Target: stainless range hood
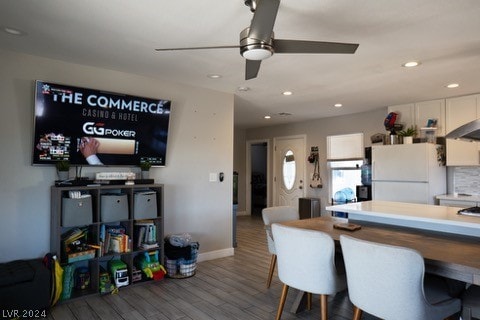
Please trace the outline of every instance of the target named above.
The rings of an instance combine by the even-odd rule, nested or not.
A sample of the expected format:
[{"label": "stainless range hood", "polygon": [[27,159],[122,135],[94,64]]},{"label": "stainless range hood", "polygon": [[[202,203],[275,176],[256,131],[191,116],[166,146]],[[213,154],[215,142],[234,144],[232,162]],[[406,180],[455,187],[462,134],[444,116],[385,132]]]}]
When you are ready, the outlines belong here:
[{"label": "stainless range hood", "polygon": [[469,141],[480,141],[480,119],[477,119],[473,121],[461,126],[447,134],[446,137],[448,139],[457,139]]}]

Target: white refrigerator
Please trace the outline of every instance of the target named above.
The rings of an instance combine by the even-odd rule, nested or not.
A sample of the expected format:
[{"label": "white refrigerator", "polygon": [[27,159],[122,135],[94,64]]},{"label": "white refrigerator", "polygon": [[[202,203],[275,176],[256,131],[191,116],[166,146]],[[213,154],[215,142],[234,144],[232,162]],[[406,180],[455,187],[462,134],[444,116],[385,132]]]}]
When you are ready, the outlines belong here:
[{"label": "white refrigerator", "polygon": [[435,204],[435,195],[446,194],[446,168],[444,164],[444,150],[441,145],[426,143],[418,143],[414,144],[382,145],[372,146],[372,199],[377,200],[396,201],[403,202],[427,204]]}]

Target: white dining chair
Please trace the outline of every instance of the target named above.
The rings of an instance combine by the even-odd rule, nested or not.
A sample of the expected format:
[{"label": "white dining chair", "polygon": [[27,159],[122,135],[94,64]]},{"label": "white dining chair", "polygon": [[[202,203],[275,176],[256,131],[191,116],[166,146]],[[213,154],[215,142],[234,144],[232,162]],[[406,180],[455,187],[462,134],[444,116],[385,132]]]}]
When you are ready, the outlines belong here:
[{"label": "white dining chair", "polygon": [[281,317],[289,287],[291,287],[309,293],[309,304],[310,306],[311,294],[316,294],[320,295],[321,320],[326,320],[328,316],[327,297],[347,288],[346,283],[345,275],[338,274],[335,262],[335,245],[333,239],[327,234],[323,232],[305,229],[291,227],[275,223],[272,226],[272,233],[275,240],[275,246],[277,254],[278,274],[280,281],[284,283],[276,318],[279,320]]},{"label": "white dining chair", "polygon": [[473,318],[480,319],[480,286],[475,285],[471,285],[465,292],[462,297],[462,320],[470,320]]},{"label": "white dining chair", "polygon": [[377,243],[358,239],[345,235],[340,235],[340,241],[345,264],[349,297],[354,307],[354,320],[360,320],[363,311],[383,319],[396,320],[424,320],[445,319],[459,312],[461,308],[461,303],[460,299],[450,297],[447,292],[447,288],[443,282],[424,283],[424,260],[420,253],[413,249]]},{"label": "white dining chair", "polygon": [[291,206],[275,206],[273,207],[267,207],[262,210],[262,218],[264,222],[266,232],[268,248],[269,252],[271,255],[271,259],[267,281],[267,288],[270,287],[276,263],[276,257],[275,244],[271,232],[271,224],[278,222],[282,222],[294,220],[299,220],[299,212],[295,207]]}]

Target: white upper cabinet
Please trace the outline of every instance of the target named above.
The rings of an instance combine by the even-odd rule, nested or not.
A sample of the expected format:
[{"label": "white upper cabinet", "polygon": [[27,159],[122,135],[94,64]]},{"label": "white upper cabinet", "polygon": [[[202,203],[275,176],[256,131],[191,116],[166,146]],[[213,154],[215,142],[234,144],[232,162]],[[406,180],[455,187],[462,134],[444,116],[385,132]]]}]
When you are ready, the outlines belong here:
[{"label": "white upper cabinet", "polygon": [[437,136],[445,136],[446,132],[445,127],[445,99],[439,99],[437,100],[427,101],[415,103],[415,123],[418,129],[426,127],[429,119],[437,119],[436,132]]},{"label": "white upper cabinet", "polygon": [[446,122],[447,129],[447,133],[461,126],[478,118],[478,100],[480,95],[476,94],[477,95],[472,95],[446,99],[446,111],[447,123]]},{"label": "white upper cabinet", "polygon": [[[476,119],[480,117],[480,94],[445,99],[441,99],[393,106],[388,106],[388,112],[398,112],[397,123],[403,124],[406,129],[412,125],[417,127],[419,136],[421,133],[420,129],[426,127],[428,119],[437,119],[437,125],[436,135],[442,137],[460,126]],[[480,165],[480,144],[476,142],[469,142],[446,139],[446,166],[476,166]]]},{"label": "white upper cabinet", "polygon": [[426,127],[429,119],[436,119],[437,121],[436,132],[437,136],[445,136],[445,99],[434,100],[400,105],[390,106],[388,108],[388,112],[398,112],[397,123],[403,124],[405,129],[411,126],[416,126],[418,130],[418,134],[420,135],[420,128]]},{"label": "white upper cabinet", "polygon": [[[446,134],[462,125],[474,120],[480,117],[480,94],[466,96],[446,99]],[[446,142],[446,156],[447,166],[468,166],[473,165],[478,166],[480,162],[479,150],[478,143],[474,142],[470,142],[447,139]]]}]

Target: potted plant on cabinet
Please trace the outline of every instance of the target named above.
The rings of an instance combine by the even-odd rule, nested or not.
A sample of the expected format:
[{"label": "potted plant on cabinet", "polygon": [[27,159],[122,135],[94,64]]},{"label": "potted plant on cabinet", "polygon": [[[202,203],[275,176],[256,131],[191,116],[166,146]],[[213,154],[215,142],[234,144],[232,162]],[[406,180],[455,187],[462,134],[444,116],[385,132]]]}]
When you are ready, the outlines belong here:
[{"label": "potted plant on cabinet", "polygon": [[68,180],[69,176],[70,162],[67,160],[61,160],[56,162],[56,165],[58,177],[60,181]]},{"label": "potted plant on cabinet", "polygon": [[417,130],[415,126],[411,125],[413,126],[411,126],[404,130],[402,130],[397,134],[402,137],[403,137],[403,143],[406,144],[412,144],[413,142],[413,137],[417,134]]},{"label": "potted plant on cabinet", "polygon": [[149,177],[149,171],[151,167],[151,163],[149,161],[145,161],[140,163],[141,173],[141,178],[144,179],[148,179]]}]

